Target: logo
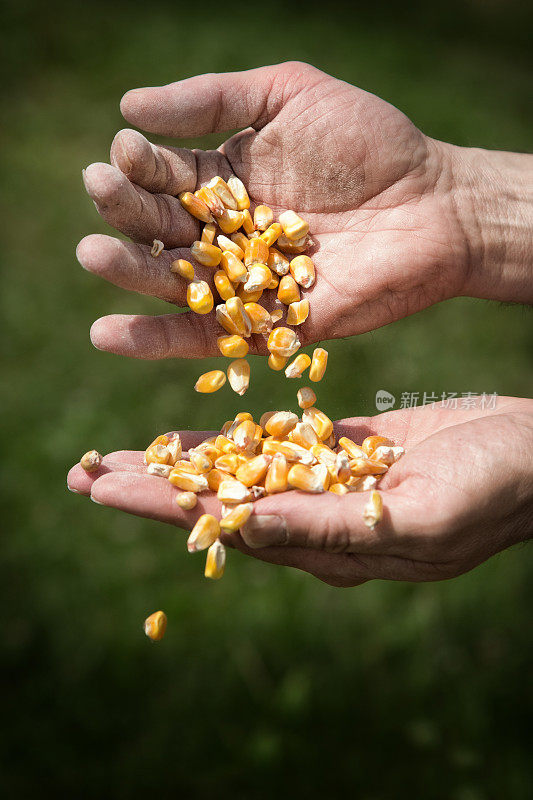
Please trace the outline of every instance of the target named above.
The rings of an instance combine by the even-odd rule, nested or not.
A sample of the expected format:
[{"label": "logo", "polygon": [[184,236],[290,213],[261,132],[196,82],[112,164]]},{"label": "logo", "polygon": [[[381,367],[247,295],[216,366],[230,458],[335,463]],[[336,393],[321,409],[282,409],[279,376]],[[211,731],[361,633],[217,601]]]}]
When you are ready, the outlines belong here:
[{"label": "logo", "polygon": [[375,404],[378,411],[385,411],[390,409],[395,405],[395,396],[385,390],[377,390],[375,398]]}]

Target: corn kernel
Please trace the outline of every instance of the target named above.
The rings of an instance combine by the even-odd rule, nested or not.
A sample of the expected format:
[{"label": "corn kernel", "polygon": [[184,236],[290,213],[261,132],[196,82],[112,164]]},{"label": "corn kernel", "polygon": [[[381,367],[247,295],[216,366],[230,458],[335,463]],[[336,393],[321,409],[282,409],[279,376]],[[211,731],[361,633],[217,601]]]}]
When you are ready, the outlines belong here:
[{"label": "corn kernel", "polygon": [[176,502],[182,509],[187,510],[192,510],[197,504],[197,495],[193,492],[188,491],[179,493],[176,497]]},{"label": "corn kernel", "polygon": [[308,289],[315,283],[315,270],[313,262],[310,257],[303,255],[299,255],[290,261],[290,271],[296,282],[304,288]]},{"label": "corn kernel", "polygon": [[208,488],[208,481],[205,475],[186,472],[174,467],[171,472],[168,479],[172,485],[183,491],[191,491],[196,493],[204,491]]},{"label": "corn kernel", "polygon": [[217,493],[217,497],[221,502],[229,504],[238,504],[251,501],[251,494],[249,488],[236,479],[231,478],[222,481],[219,486]]},{"label": "corn kernel", "polygon": [[359,478],[354,477],[346,484],[348,485],[352,482],[357,482],[355,486],[355,491],[359,492],[368,491],[372,491],[377,486],[379,478],[373,475],[369,475]]},{"label": "corn kernel", "polygon": [[282,308],[275,308],[270,314],[272,323],[274,324],[282,319],[283,315],[283,311]]},{"label": "corn kernel", "polygon": [[286,275],[281,277],[278,288],[277,297],[280,302],[288,306],[292,303],[300,301],[300,291],[298,285],[292,275]]},{"label": "corn kernel", "polygon": [[217,223],[224,234],[229,235],[237,231],[242,225],[243,217],[244,212],[236,211],[225,209],[223,215],[217,217]]},{"label": "corn kernel", "polygon": [[168,449],[165,445],[157,444],[149,447],[145,452],[145,460],[146,464],[155,463],[164,464],[168,464],[170,460],[170,454]]},{"label": "corn kernel", "polygon": [[269,255],[266,262],[269,267],[280,276],[286,275],[289,271],[290,265],[289,259],[282,253],[274,247],[269,247]]},{"label": "corn kernel", "polygon": [[229,279],[226,273],[222,270],[217,270],[214,275],[214,279],[215,287],[221,299],[225,301],[231,297],[235,296],[235,291],[232,283]]},{"label": "corn kernel", "polygon": [[220,485],[222,481],[231,479],[233,476],[226,472],[217,468],[213,468],[207,475],[207,479],[208,487],[212,492],[217,492]]},{"label": "corn kernel", "polygon": [[265,489],[268,494],[272,494],[286,491],[288,488],[288,474],[289,468],[286,457],[282,453],[278,452],[273,456],[265,478]]},{"label": "corn kernel", "polygon": [[280,411],[273,414],[266,423],[265,430],[271,435],[277,437],[286,436],[296,425],[299,421],[297,415],[292,412],[286,411]]},{"label": "corn kernel", "polygon": [[242,420],[233,432],[233,441],[236,447],[240,452],[244,452],[252,450],[256,441],[256,429],[257,427],[253,420]]},{"label": "corn kernel", "polygon": [[222,201],[207,185],[194,192],[195,196],[204,202],[215,217],[217,217],[223,214],[225,207]]},{"label": "corn kernel", "polygon": [[81,457],[80,462],[81,467],[87,472],[91,473],[97,471],[100,466],[102,462],[102,455],[95,450],[92,450],[87,452]]},{"label": "corn kernel", "polygon": [[190,461],[199,475],[200,474],[206,474],[213,468],[213,464],[210,458],[206,454],[194,449],[189,449],[189,455]]},{"label": "corn kernel", "polygon": [[359,458],[365,458],[365,454],[361,447],[347,437],[340,437],[338,443],[346,452],[352,459]]},{"label": "corn kernel", "polygon": [[216,224],[212,223],[206,223],[202,231],[201,237],[201,241],[206,243],[213,244],[215,238],[216,232]]},{"label": "corn kernel", "polygon": [[316,459],[309,450],[293,442],[272,437],[263,440],[262,448],[262,452],[267,455],[274,455],[281,452],[289,462],[298,462],[310,466],[316,463]]},{"label": "corn kernel", "polygon": [[211,546],[218,537],[220,533],[220,526],[218,521],[213,515],[207,514],[203,514],[198,519],[191,532],[187,541],[187,548],[190,553],[197,552],[206,549]]},{"label": "corn kernel", "polygon": [[173,467],[169,464],[163,464],[155,462],[148,463],[147,472],[148,474],[164,478],[168,478]]},{"label": "corn kernel", "polygon": [[311,452],[319,462],[324,464],[328,467],[335,468],[337,461],[337,454],[327,446],[321,442],[311,447]]},{"label": "corn kernel", "polygon": [[377,491],[373,490],[371,493],[369,502],[364,506],[363,513],[363,523],[372,530],[374,530],[377,524],[381,521],[383,514],[383,504],[382,497]]},{"label": "corn kernel", "polygon": [[272,321],[269,313],[264,307],[254,302],[248,302],[243,305],[251,321],[251,329],[252,333],[269,334],[272,329]]},{"label": "corn kernel", "polygon": [[269,268],[264,264],[256,263],[248,268],[248,276],[246,281],[244,284],[244,291],[250,291],[263,290],[268,287],[272,279],[272,274]]},{"label": "corn kernel", "polygon": [[254,222],[250,213],[248,209],[247,209],[242,212],[242,227],[246,234],[251,235],[255,233],[255,227]]},{"label": "corn kernel", "polygon": [[237,329],[237,333],[243,337],[247,338],[251,335],[252,325],[251,321],[244,307],[244,305],[241,299],[237,297],[227,299],[225,305],[227,313]]},{"label": "corn kernel", "polygon": [[303,411],[302,417],[302,421],[308,423],[312,426],[320,440],[325,440],[333,432],[333,423],[325,413],[314,407],[309,407]]},{"label": "corn kernel", "polygon": [[228,184],[220,176],[216,176],[208,182],[207,187],[211,189],[221,200],[226,208],[236,211],[238,208],[237,202]]},{"label": "corn kernel", "polygon": [[263,413],[259,421],[259,423],[260,427],[264,429],[267,421],[277,412],[274,411],[268,411]]},{"label": "corn kernel", "polygon": [[392,447],[394,443],[389,439],[383,436],[371,435],[373,436],[366,437],[362,443],[361,447],[366,456],[370,457],[377,447],[381,446],[385,446]]},{"label": "corn kernel", "polygon": [[328,491],[339,495],[343,495],[349,493],[349,488],[344,484],[338,483],[334,483],[329,486]]},{"label": "corn kernel", "polygon": [[237,448],[234,442],[230,439],[223,435],[218,435],[215,440],[215,447],[223,453],[227,453],[236,452]]},{"label": "corn kernel", "polygon": [[[313,472],[312,468],[301,463],[292,465],[288,473],[288,482],[291,487],[303,491],[313,493],[320,493],[324,491],[324,475]],[[319,465],[323,467],[325,465]]]},{"label": "corn kernel", "polygon": [[244,255],[248,241],[249,241],[246,235],[242,231],[238,231],[232,234],[228,237],[242,250]]},{"label": "corn kernel", "polygon": [[201,264],[208,267],[215,267],[220,263],[222,255],[222,251],[215,245],[200,241],[195,241],[191,247],[191,255]]},{"label": "corn kernel", "polygon": [[279,221],[283,229],[285,236],[292,241],[298,240],[307,235],[309,231],[309,224],[293,211],[291,209],[280,214]]},{"label": "corn kernel", "polygon": [[307,319],[309,312],[309,302],[307,298],[305,298],[298,302],[291,303],[288,308],[287,315],[287,324],[292,325],[300,325]]},{"label": "corn kernel", "polygon": [[147,617],[144,623],[144,631],[147,637],[154,641],[160,641],[164,636],[167,625],[167,618],[165,613],[160,610]]},{"label": "corn kernel", "polygon": [[250,201],[248,193],[242,181],[234,175],[231,175],[227,182],[228,187],[236,201],[237,206],[237,210],[242,211],[249,208],[250,204]]},{"label": "corn kernel", "polygon": [[247,270],[244,265],[231,251],[227,250],[222,252],[220,263],[222,268],[232,283],[243,282],[247,279]]},{"label": "corn kernel", "polygon": [[241,335],[241,332],[228,313],[225,303],[217,305],[215,310],[217,322],[231,335]]},{"label": "corn kernel", "polygon": [[264,231],[273,223],[274,214],[271,208],[265,205],[260,205],[256,207],[254,214],[254,220],[255,228],[259,230]]},{"label": "corn kernel", "polygon": [[308,368],[311,362],[311,358],[306,353],[300,353],[295,358],[285,369],[285,374],[287,378],[300,378],[305,370]]},{"label": "corn kernel", "polygon": [[222,355],[226,357],[241,359],[247,355],[249,348],[247,341],[239,335],[224,335],[217,338],[217,346]]},{"label": "corn kernel", "polygon": [[268,468],[271,462],[271,457],[264,454],[260,454],[244,463],[239,466],[236,473],[236,479],[242,482],[245,486],[250,487],[261,482],[265,476]]},{"label": "corn kernel", "polygon": [[167,446],[170,456],[169,463],[174,465],[177,460],[181,458],[182,452],[182,446],[179,434],[175,433],[171,436]]},{"label": "corn kernel", "polygon": [[271,273],[271,278],[270,282],[266,288],[270,290],[273,290],[278,288],[279,284],[279,277],[275,274]]},{"label": "corn kernel", "polygon": [[355,458],[350,461],[350,467],[352,475],[356,477],[370,475],[380,475],[388,471],[388,466],[379,462],[370,460],[366,458]]},{"label": "corn kernel", "polygon": [[328,352],[322,348],[316,348],[313,353],[309,375],[309,379],[314,382],[318,382],[322,380],[326,370],[328,358]]},{"label": "corn kernel", "polygon": [[212,214],[206,204],[192,193],[190,192],[182,192],[177,196],[184,209],[197,219],[205,223],[213,223],[214,221]]},{"label": "corn kernel", "polygon": [[226,453],[218,457],[214,463],[215,469],[220,470],[231,475],[235,475],[241,463],[238,455],[235,451],[234,453]]},{"label": "corn kernel", "polygon": [[258,238],[262,239],[270,248],[274,244],[281,234],[282,232],[282,226],[278,223],[271,223]]},{"label": "corn kernel", "polygon": [[236,291],[236,295],[240,298],[245,305],[248,303],[257,303],[261,298],[263,294],[263,289],[256,290],[250,291],[244,289],[244,283],[239,283]]},{"label": "corn kernel", "polygon": [[314,405],[317,399],[314,391],[309,387],[301,387],[297,393],[297,397],[299,408],[306,409]]},{"label": "corn kernel", "polygon": [[223,251],[228,251],[232,253],[235,257],[242,261],[244,257],[244,251],[239,245],[234,242],[229,238],[221,234],[217,238],[217,244],[219,248]]},{"label": "corn kernel", "polygon": [[272,370],[276,371],[280,371],[284,369],[288,361],[288,357],[280,356],[275,353],[270,353],[268,360],[268,365]]},{"label": "corn kernel", "polygon": [[233,391],[242,396],[246,391],[248,389],[250,377],[250,367],[248,362],[244,358],[240,358],[233,361],[227,368],[227,374],[228,380]]},{"label": "corn kernel", "polygon": [[296,240],[291,240],[283,233],[278,239],[276,243],[279,249],[291,255],[298,255],[303,253],[311,246],[312,242],[308,235]]},{"label": "corn kernel", "polygon": [[272,330],[267,341],[267,347],[270,352],[285,357],[289,357],[295,354],[301,345],[296,333],[288,327],[279,327]]},{"label": "corn kernel", "polygon": [[189,281],[193,281],[195,277],[194,267],[190,262],[184,259],[177,259],[172,262],[170,267],[170,271],[176,274],[178,274],[186,280]]},{"label": "corn kernel", "polygon": [[161,240],[154,239],[153,242],[150,253],[152,257],[156,258],[160,255],[164,248],[164,244]]},{"label": "corn kernel", "polygon": [[213,295],[209,286],[205,281],[194,279],[188,284],[187,291],[187,302],[190,308],[196,313],[202,315],[208,314],[212,311],[214,303]]},{"label": "corn kernel", "polygon": [[257,263],[266,265],[269,255],[269,249],[267,244],[260,238],[257,238],[248,240],[245,251],[244,263],[248,268]]},{"label": "corn kernel", "polygon": [[181,473],[188,473],[192,474],[197,475],[199,474],[195,467],[189,460],[183,459],[178,459],[173,466],[177,470]]},{"label": "corn kernel", "polygon": [[226,554],[224,545],[217,539],[208,550],[207,553],[204,577],[216,580],[220,579],[224,573]]},{"label": "corn kernel", "polygon": [[305,423],[299,422],[289,434],[289,440],[294,443],[310,450],[314,446],[318,445],[320,441],[316,433],[309,423]]},{"label": "corn kernel", "polygon": [[220,370],[213,370],[201,375],[198,379],[194,387],[195,391],[202,393],[212,393],[218,391],[226,383],[226,375]]},{"label": "corn kernel", "polygon": [[234,506],[220,521],[220,528],[227,532],[233,532],[239,530],[248,520],[251,515],[253,508],[253,503],[246,503]]}]

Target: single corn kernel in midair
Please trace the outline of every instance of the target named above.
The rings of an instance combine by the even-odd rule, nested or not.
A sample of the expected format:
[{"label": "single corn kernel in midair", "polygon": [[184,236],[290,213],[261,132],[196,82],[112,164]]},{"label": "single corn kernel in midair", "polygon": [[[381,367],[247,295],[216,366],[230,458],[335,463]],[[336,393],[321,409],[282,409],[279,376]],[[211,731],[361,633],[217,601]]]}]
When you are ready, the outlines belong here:
[{"label": "single corn kernel in midair", "polygon": [[318,382],[322,380],[326,370],[328,358],[328,352],[322,348],[316,348],[313,353],[309,374],[309,379],[314,382]]},{"label": "single corn kernel in midair", "polygon": [[185,492],[180,492],[176,498],[176,502],[182,509],[186,510],[190,510],[194,508],[197,504],[197,495],[193,492],[187,491]]},{"label": "single corn kernel in midair", "polygon": [[280,214],[279,221],[287,238],[292,241],[298,240],[307,235],[309,231],[309,224],[293,211],[291,209]]},{"label": "single corn kernel in midair", "polygon": [[304,288],[308,289],[315,283],[315,270],[313,262],[310,257],[303,255],[298,255],[290,263],[290,271],[296,282]]},{"label": "single corn kernel in midair", "polygon": [[273,222],[274,215],[272,209],[265,205],[260,205],[256,207],[254,214],[254,220],[255,228],[261,231],[265,231]]},{"label": "single corn kernel in midair", "polygon": [[96,450],[92,450],[87,452],[81,457],[80,462],[81,467],[87,472],[93,472],[97,470],[100,466],[102,462],[102,457],[100,453]]},{"label": "single corn kernel in midair", "polygon": [[235,506],[228,511],[228,513],[224,515],[220,522],[220,528],[226,532],[233,532],[239,530],[248,520],[251,515],[253,508],[253,503],[243,503]]},{"label": "single corn kernel in midair", "polygon": [[297,352],[301,345],[296,333],[292,329],[285,327],[279,327],[272,330],[267,341],[267,347],[270,352],[281,356],[288,357],[292,356]]},{"label": "single corn kernel in midair", "polygon": [[244,291],[250,291],[263,290],[268,287],[272,279],[272,274],[269,268],[264,264],[257,263],[249,267],[248,276],[244,284]]},{"label": "single corn kernel in midair", "polygon": [[150,253],[152,257],[157,258],[164,249],[164,244],[161,240],[154,239],[153,242]]},{"label": "single corn kernel in midair", "polygon": [[170,267],[170,271],[176,274],[178,274],[186,280],[190,281],[194,280],[195,276],[194,269],[193,265],[188,261],[184,259],[177,259],[172,262]]},{"label": "single corn kernel in midair", "polygon": [[192,530],[187,541],[187,548],[190,553],[197,552],[206,549],[211,546],[218,537],[220,533],[220,526],[218,520],[212,515],[208,514],[204,514],[199,517]]},{"label": "single corn kernel in midair", "polygon": [[292,303],[300,301],[300,291],[298,285],[292,275],[284,275],[280,280],[278,288],[277,297],[280,302],[288,306]]},{"label": "single corn kernel in midair", "polygon": [[311,425],[319,438],[323,441],[328,438],[333,431],[333,424],[330,418],[325,413],[314,407],[309,407],[303,411],[302,417],[302,421]]},{"label": "single corn kernel in midair", "polygon": [[317,399],[315,392],[311,388],[306,386],[299,389],[297,393],[297,398],[298,404],[300,408],[305,409],[312,407],[315,403]]},{"label": "single corn kernel in midair", "polygon": [[215,238],[216,232],[216,224],[212,223],[206,223],[202,231],[201,237],[201,241],[206,243],[213,244]]},{"label": "single corn kernel in midair", "polygon": [[231,251],[227,250],[222,252],[220,263],[221,267],[227,275],[230,281],[233,283],[246,281],[248,273],[245,266]]},{"label": "single corn kernel in midair", "polygon": [[311,358],[306,353],[300,353],[295,358],[285,369],[285,374],[287,378],[300,378],[305,370],[311,365]]},{"label": "single corn kernel in midair", "polygon": [[214,221],[212,214],[206,204],[200,199],[190,192],[183,192],[178,195],[178,198],[182,206],[194,217],[205,223],[213,223]]},{"label": "single corn kernel in midair", "polygon": [[246,311],[243,303],[241,299],[237,297],[233,297],[228,299],[225,304],[226,311],[236,328],[236,332],[245,338],[247,338],[251,335],[252,327],[251,321]]},{"label": "single corn kernel in midair", "polygon": [[[242,210],[242,227],[246,234],[251,236],[256,234],[255,225],[252,217],[248,209]],[[259,232],[256,233],[259,235]]]},{"label": "single corn kernel in midair", "polygon": [[202,187],[194,193],[196,197],[203,201],[208,207],[212,214],[217,217],[224,213],[225,207],[220,198],[208,187]]},{"label": "single corn kernel in midair", "polygon": [[295,413],[288,411],[278,411],[269,418],[265,425],[265,430],[271,435],[277,437],[286,436],[295,427],[298,422],[298,417]]},{"label": "single corn kernel in midair", "polygon": [[269,334],[272,329],[272,320],[268,311],[262,306],[254,302],[248,302],[243,305],[251,321],[252,329],[251,327],[252,333]]},{"label": "single corn kernel in midair", "polygon": [[280,371],[284,369],[288,361],[288,357],[280,356],[274,353],[270,353],[268,360],[268,365],[272,370],[276,371]]},{"label": "single corn kernel in midair", "polygon": [[217,345],[219,350],[223,356],[231,358],[242,359],[248,354],[249,346],[246,340],[240,336],[236,335],[224,335],[217,338]]},{"label": "single corn kernel in midair", "polygon": [[213,267],[218,266],[221,260],[222,255],[222,251],[215,245],[200,241],[195,241],[191,247],[191,253],[195,260],[204,266]]},{"label": "single corn kernel in midair", "polygon": [[231,175],[227,182],[228,187],[236,201],[237,205],[237,210],[242,211],[249,208],[250,204],[248,193],[242,181],[237,176]]},{"label": "single corn kernel in midair", "polygon": [[224,545],[217,539],[208,550],[207,553],[205,569],[205,577],[215,580],[220,579],[224,573],[226,553]]},{"label": "single corn kernel in midair", "polygon": [[306,297],[298,302],[294,302],[289,305],[287,313],[287,324],[292,325],[300,325],[307,319],[309,312],[309,302]]},{"label": "single corn kernel in midair", "polygon": [[377,524],[381,521],[383,514],[383,504],[382,497],[377,491],[373,490],[371,493],[368,503],[364,506],[363,513],[363,523],[372,530],[374,530]]},{"label": "single corn kernel in midair", "polygon": [[232,283],[229,279],[226,273],[222,270],[217,270],[214,275],[214,281],[215,287],[221,299],[225,301],[231,297],[235,296],[235,291]]},{"label": "single corn kernel in midair", "polygon": [[218,391],[226,382],[226,374],[220,370],[213,370],[201,375],[198,379],[194,387],[195,391],[202,393],[212,393]]},{"label": "single corn kernel in midair", "polygon": [[168,478],[172,469],[172,464],[163,464],[155,462],[148,463],[147,473],[159,477]]},{"label": "single corn kernel in midair", "polygon": [[324,478],[322,474],[316,474],[309,466],[299,463],[294,465],[289,469],[288,476],[288,482],[291,487],[307,492],[314,493],[319,493],[324,492]]},{"label": "single corn kernel in midair", "polygon": [[265,265],[269,257],[269,249],[267,244],[260,238],[257,238],[248,240],[245,251],[244,263],[248,268],[257,263]]},{"label": "single corn kernel in midair", "polygon": [[234,242],[229,238],[222,234],[217,237],[217,244],[219,248],[223,251],[228,251],[235,255],[238,259],[242,261],[244,257],[244,251],[239,245]]},{"label": "single corn kernel in midair", "polygon": [[268,226],[260,236],[261,239],[270,247],[272,246],[282,233],[282,227],[279,223],[275,222]]},{"label": "single corn kernel in midair", "polygon": [[160,610],[147,617],[144,623],[144,631],[147,637],[154,641],[160,641],[163,637],[165,633],[167,625],[167,618],[165,613]]},{"label": "single corn kernel in midair", "polygon": [[228,183],[219,176],[216,176],[208,182],[207,187],[211,189],[222,201],[226,208],[236,211],[238,208],[238,204],[236,199],[234,196]]},{"label": "single corn kernel in midair", "polygon": [[242,396],[246,391],[248,389],[250,377],[250,367],[248,362],[244,358],[240,358],[233,361],[227,368],[227,374],[228,380],[233,391]]},{"label": "single corn kernel in midair", "polygon": [[217,223],[224,234],[229,235],[238,230],[243,223],[243,214],[246,212],[236,211],[225,209],[223,215],[217,217]]},{"label": "single corn kernel in midair", "polygon": [[210,288],[206,281],[194,279],[187,285],[187,302],[190,308],[196,313],[202,315],[208,314],[212,311],[214,304],[214,299]]},{"label": "single corn kernel in midair", "polygon": [[241,481],[245,486],[250,487],[261,482],[265,476],[268,468],[271,462],[271,457],[263,454],[260,454],[240,465],[236,472],[236,476],[237,480]]},{"label": "single corn kernel in midair", "polygon": [[289,272],[290,262],[286,256],[274,247],[270,247],[267,261],[267,265],[280,276],[284,276]]}]

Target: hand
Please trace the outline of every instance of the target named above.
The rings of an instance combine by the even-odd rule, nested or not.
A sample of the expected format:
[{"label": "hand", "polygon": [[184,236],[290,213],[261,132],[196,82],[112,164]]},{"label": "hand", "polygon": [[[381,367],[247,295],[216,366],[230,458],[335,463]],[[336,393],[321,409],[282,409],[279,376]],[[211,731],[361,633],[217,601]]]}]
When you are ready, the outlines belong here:
[{"label": "hand", "polygon": [[[129,122],[154,133],[180,138],[241,128],[216,151],[194,151],[151,144],[141,133],[126,129],[117,134],[111,149],[111,164],[94,163],[83,173],[86,188],[104,219],[136,243],[99,235],[87,236],[78,247],[77,256],[84,267],[123,288],[149,294],[178,305],[185,305],[185,283],[168,271],[172,259],[190,256],[186,249],[199,234],[200,225],[183,210],[176,196],[181,191],[195,189],[216,174],[240,176],[254,201],[269,204],[277,213],[290,207],[309,220],[316,247],[311,251],[319,277],[310,293],[311,313],[299,330],[303,346],[324,338],[342,337],[374,329],[447,298],[469,291],[472,283],[481,297],[488,289],[477,276],[481,254],[491,248],[479,236],[477,214],[471,208],[480,192],[470,179],[471,165],[465,166],[466,152],[426,137],[400,111],[375,96],[298,62],[237,73],[202,75],[163,87],[132,90],[122,98],[121,111]],[[190,313],[155,317],[115,315],[99,319],[92,328],[92,340],[98,348],[139,358],[198,357],[217,354],[216,338],[222,331],[213,318]],[[148,255],[153,238],[161,239],[169,249],[156,259]],[[253,337],[251,352],[266,352],[263,337]],[[211,281],[213,271],[198,266],[198,276]],[[500,240],[496,259],[500,274],[504,260]]]},{"label": "hand", "polygon": [[[405,456],[391,467],[379,487],[384,503],[384,519],[372,532],[362,524],[362,511],[369,493],[311,495],[293,491],[255,501],[253,515],[240,534],[223,535],[222,540],[245,553],[265,561],[301,569],[334,586],[353,586],[374,578],[413,581],[439,580],[460,575],[507,547],[533,535],[533,401],[500,397],[495,410],[448,410],[439,405],[385,413],[372,418],[357,418],[336,423],[337,436],[346,435],[358,442],[371,433],[385,435],[406,448]],[[91,476],[75,465],[68,475],[68,486],[102,504],[190,529],[201,512],[220,516],[220,506],[214,494],[199,494],[197,508],[187,512],[178,507],[174,499],[177,492],[168,481],[146,474],[141,452],[124,451],[106,456],[99,472]],[[210,434],[183,432],[184,449],[193,446]]]}]

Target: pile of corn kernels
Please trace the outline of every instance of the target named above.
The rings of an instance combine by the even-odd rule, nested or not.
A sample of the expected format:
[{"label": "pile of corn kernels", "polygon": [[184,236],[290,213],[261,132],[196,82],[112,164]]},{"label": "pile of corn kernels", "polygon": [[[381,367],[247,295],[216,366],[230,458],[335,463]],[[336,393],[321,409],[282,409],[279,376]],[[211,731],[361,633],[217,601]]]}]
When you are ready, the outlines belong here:
[{"label": "pile of corn kernels", "polygon": [[[341,496],[349,492],[371,492],[363,511],[363,522],[372,530],[382,518],[383,504],[376,487],[380,479],[405,451],[383,436],[368,436],[360,446],[345,436],[336,441],[331,419],[314,405],[317,399],[313,389],[305,385],[296,393],[302,416],[290,411],[265,412],[257,424],[249,412],[241,412],[224,424],[219,435],[210,437],[183,455],[179,433],[159,435],[144,452],[148,473],[167,480],[177,489],[176,502],[182,509],[194,509],[200,492],[215,492],[222,505],[220,521],[210,514],[200,515],[187,541],[189,553],[207,550],[205,576],[216,580],[223,576],[225,564],[225,549],[219,533],[238,531],[249,520],[255,499],[293,489],[311,493],[330,492]],[[201,393],[215,393],[228,380],[234,391],[242,396],[249,386],[248,341],[252,334],[263,334],[269,351],[268,365],[275,370],[284,370],[287,378],[301,378],[308,368],[311,382],[321,382],[326,370],[328,355],[324,348],[316,348],[311,357],[303,353],[296,355],[301,345],[296,331],[289,327],[303,324],[309,313],[309,299],[301,296],[301,289],[310,289],[315,281],[314,261],[303,253],[312,245],[308,224],[292,210],[283,212],[276,223],[271,208],[259,204],[251,217],[249,196],[242,182],[234,175],[226,182],[218,175],[195,193],[185,192],[178,196],[183,207],[204,224],[201,239],[190,246],[192,259],[214,270],[213,283],[223,303],[216,306],[214,315],[226,334],[218,337],[217,344],[222,355],[233,359],[225,372],[217,369],[199,376],[194,388]],[[171,263],[171,271],[187,281],[187,303],[193,312],[208,315],[215,307],[210,284],[196,278],[193,264],[181,258]],[[145,619],[145,633],[152,640],[162,639],[168,619],[162,610]],[[95,450],[84,455],[80,463],[88,472],[97,470],[102,459]],[[259,303],[269,289],[277,292],[272,312]],[[165,244],[155,239],[151,253],[158,258]],[[282,317],[287,308],[286,325],[275,327]]]}]

